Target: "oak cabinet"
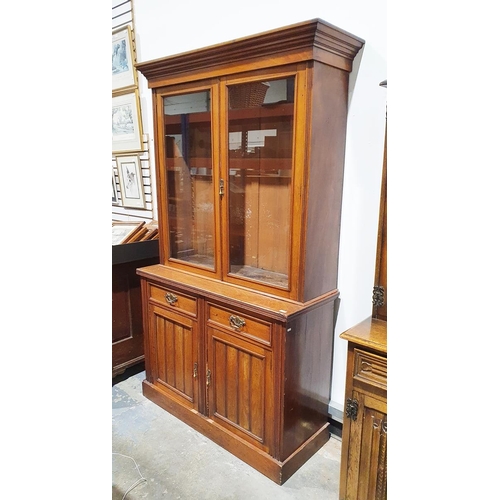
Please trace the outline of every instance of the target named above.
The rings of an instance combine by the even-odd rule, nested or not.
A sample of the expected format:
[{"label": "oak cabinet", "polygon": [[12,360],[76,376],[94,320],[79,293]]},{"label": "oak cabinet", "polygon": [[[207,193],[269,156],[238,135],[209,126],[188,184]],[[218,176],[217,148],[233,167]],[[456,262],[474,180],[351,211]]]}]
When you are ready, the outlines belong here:
[{"label": "oak cabinet", "polygon": [[338,296],[337,269],[349,75],[354,58],[364,41],[318,19],[210,47],[137,64],[152,91],[160,248],[160,264],[139,269],[145,322],[146,376],[144,394],[282,485],[328,438],[328,406],[331,379],[335,300]]},{"label": "oak cabinet", "polygon": [[343,333],[340,337],[348,340],[348,351],[345,414],[342,436],[342,450],[339,500],[383,500],[387,498],[387,351],[386,322],[375,318],[370,318]]}]

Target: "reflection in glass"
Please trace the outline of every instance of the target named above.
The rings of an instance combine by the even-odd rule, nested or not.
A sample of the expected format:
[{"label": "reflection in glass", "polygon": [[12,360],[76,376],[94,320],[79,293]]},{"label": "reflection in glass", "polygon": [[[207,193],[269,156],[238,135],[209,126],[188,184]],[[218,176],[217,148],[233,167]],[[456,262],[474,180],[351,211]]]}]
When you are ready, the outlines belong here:
[{"label": "reflection in glass", "polygon": [[247,83],[228,86],[229,108],[228,112],[229,204],[229,230],[230,274],[286,288],[288,284],[290,241],[292,144],[293,138],[294,95],[294,77],[272,81]]},{"label": "reflection in glass", "polygon": [[165,144],[170,252],[170,257],[204,267],[214,268],[214,200],[212,166],[212,148],[210,106],[210,91],[207,91],[164,97],[163,101],[164,109]]}]

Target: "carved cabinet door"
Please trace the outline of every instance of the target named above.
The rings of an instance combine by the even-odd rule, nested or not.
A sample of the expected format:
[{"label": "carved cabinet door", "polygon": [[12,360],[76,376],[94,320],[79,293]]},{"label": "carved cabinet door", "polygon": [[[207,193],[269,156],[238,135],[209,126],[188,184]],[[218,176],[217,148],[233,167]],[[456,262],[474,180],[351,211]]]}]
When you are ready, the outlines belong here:
[{"label": "carved cabinet door", "polygon": [[348,466],[347,467],[347,492],[345,498],[340,500],[383,500],[387,498],[387,413],[386,402],[360,392],[353,391],[352,400],[357,402],[357,409],[351,412],[350,421]]}]

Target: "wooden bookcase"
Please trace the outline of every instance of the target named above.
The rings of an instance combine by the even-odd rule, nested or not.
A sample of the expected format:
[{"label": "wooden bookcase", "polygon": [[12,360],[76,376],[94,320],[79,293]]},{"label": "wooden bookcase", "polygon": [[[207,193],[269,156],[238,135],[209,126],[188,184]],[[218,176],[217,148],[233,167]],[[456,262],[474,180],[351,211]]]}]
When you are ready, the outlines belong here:
[{"label": "wooden bookcase", "polygon": [[331,382],[335,300],[338,296],[337,275],[349,75],[354,58],[364,41],[321,20],[316,19],[206,48],[137,64],[152,91],[160,244],[160,264],[140,268],[144,319],[146,376],[142,391],[148,397],[281,485],[328,440],[328,406]]}]

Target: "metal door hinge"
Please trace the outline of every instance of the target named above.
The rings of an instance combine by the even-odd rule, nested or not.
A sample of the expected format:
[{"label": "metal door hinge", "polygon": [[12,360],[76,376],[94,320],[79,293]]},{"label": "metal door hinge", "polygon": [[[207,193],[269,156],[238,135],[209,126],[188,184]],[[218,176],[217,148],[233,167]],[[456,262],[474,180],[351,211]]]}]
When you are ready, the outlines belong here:
[{"label": "metal door hinge", "polygon": [[219,184],[219,195],[222,196],[224,195],[224,180],[222,179],[220,179]]},{"label": "metal door hinge", "polygon": [[193,378],[196,378],[198,375],[198,363],[195,362],[194,364],[193,373]]},{"label": "metal door hinge", "polygon": [[211,372],[208,368],[206,376],[206,385],[208,386],[210,385],[211,377]]},{"label": "metal door hinge", "polygon": [[373,306],[378,307],[383,307],[385,303],[385,290],[383,286],[374,286],[373,289],[373,293],[372,300]]},{"label": "metal door hinge", "polygon": [[356,422],[358,410],[358,401],[355,399],[348,398],[346,401],[346,405],[345,412],[347,418],[350,418]]}]

